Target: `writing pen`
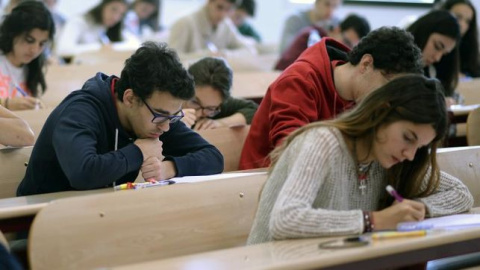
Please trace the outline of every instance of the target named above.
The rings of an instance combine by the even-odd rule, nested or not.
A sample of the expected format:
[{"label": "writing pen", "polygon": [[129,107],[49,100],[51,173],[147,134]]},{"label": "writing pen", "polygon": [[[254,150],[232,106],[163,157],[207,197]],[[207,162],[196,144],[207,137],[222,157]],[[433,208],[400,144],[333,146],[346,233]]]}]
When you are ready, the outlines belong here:
[{"label": "writing pen", "polygon": [[404,198],[390,185],[387,185],[386,188],[387,192],[399,202],[402,202]]},{"label": "writing pen", "polygon": [[28,96],[27,92],[20,87],[19,85],[15,85],[16,90],[19,92],[20,92],[21,95],[25,97],[26,96]]}]

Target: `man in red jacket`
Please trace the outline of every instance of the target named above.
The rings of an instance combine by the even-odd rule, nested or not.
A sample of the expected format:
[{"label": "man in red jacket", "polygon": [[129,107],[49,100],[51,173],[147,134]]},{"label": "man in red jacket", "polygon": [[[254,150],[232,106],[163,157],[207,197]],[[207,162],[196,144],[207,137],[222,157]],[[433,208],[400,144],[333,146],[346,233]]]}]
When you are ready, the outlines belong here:
[{"label": "man in red jacket", "polygon": [[269,153],[289,134],[298,128],[312,122],[330,119],[352,106],[370,92],[382,86],[395,77],[408,73],[422,74],[421,50],[415,45],[412,35],[401,29],[394,27],[382,27],[370,33],[361,40],[359,44],[350,51],[347,47],[330,38],[323,38],[320,42],[309,48],[271,84],[254,117],[241,155],[240,169],[248,169],[265,167],[270,164],[268,157]]}]

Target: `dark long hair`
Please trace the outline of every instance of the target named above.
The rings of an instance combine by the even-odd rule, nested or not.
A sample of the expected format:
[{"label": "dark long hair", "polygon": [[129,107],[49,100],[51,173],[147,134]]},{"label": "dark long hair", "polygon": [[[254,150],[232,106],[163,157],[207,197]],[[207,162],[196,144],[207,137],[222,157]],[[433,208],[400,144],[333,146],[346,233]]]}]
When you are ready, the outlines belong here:
[{"label": "dark long hair", "polygon": [[[445,100],[441,84],[435,79],[429,79],[421,75],[406,75],[395,79],[367,95],[356,107],[333,120],[311,123],[290,134],[270,155],[273,169],[280,156],[294,138],[308,130],[320,127],[334,127],[338,129],[346,136],[350,138],[365,141],[371,150],[376,139],[376,132],[382,127],[398,121],[407,121],[417,124],[430,124],[435,131],[436,136],[430,144],[417,150],[413,161],[405,161],[395,165],[387,170],[387,181],[408,198],[423,197],[432,194],[438,186],[440,173],[436,161],[436,150],[445,136],[447,128],[447,116]],[[422,184],[425,175],[429,175],[429,180],[425,188]]]},{"label": "dark long hair", "polygon": [[[443,55],[440,61],[434,64],[437,74],[437,78],[441,81],[445,91],[445,96],[451,96],[458,83],[459,63],[459,57],[458,46],[460,39],[460,30],[458,22],[451,13],[443,10],[434,10],[421,17],[406,29],[413,34],[417,46],[423,51],[424,48],[431,34],[436,33],[441,34],[456,40],[457,44],[451,52],[445,55]],[[425,72],[428,76],[428,67],[425,67]]]},{"label": "dark long hair", "polygon": [[[21,3],[13,9],[11,13],[5,16],[4,20],[0,28],[0,49],[5,55],[13,51],[14,44],[14,39],[19,36],[24,35],[35,29],[39,29],[44,31],[48,31],[49,40],[52,41],[55,33],[55,25],[50,12],[42,2],[32,1],[26,1]],[[45,55],[43,51],[39,56],[27,64],[26,81],[27,87],[34,97],[37,97],[43,94],[46,90],[46,83],[42,68],[45,66]]]},{"label": "dark long hair", "polygon": [[[101,0],[103,1],[89,11],[86,15],[86,16],[91,19],[97,24],[102,25],[103,23],[102,13],[105,6],[110,3],[113,2],[117,2],[124,3],[127,7],[127,3],[126,0]],[[115,42],[122,41],[122,34],[121,34],[123,26],[123,20],[120,20],[119,22],[111,27],[108,28],[106,34],[109,39],[111,42]]]},{"label": "dark long hair", "polygon": [[440,8],[444,10],[450,11],[455,5],[460,4],[464,4],[470,7],[473,12],[473,16],[468,29],[461,39],[459,47],[460,61],[460,68],[461,72],[467,75],[474,77],[480,77],[480,69],[479,48],[476,12],[475,8],[470,0],[447,0],[442,4]]}]

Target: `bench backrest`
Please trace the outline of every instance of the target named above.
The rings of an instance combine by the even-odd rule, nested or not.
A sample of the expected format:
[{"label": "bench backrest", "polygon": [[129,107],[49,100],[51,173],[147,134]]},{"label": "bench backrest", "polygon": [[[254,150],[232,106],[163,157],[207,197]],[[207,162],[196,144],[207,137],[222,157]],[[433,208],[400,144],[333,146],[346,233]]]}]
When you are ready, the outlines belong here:
[{"label": "bench backrest", "polygon": [[458,84],[457,91],[460,94],[464,97],[464,101],[465,105],[479,104],[480,102],[480,79],[471,79],[473,80],[466,81],[462,81]]},{"label": "bench backrest", "polygon": [[474,198],[474,207],[480,207],[480,147],[462,147],[452,149],[446,148],[438,150],[437,161],[440,169],[458,178],[468,187]]},{"label": "bench backrest", "polygon": [[25,175],[26,171],[26,164],[28,163],[33,147],[26,147],[22,148],[6,148],[0,149],[0,170],[1,174],[0,179],[0,198],[8,198],[15,197],[17,188],[21,181]]},{"label": "bench backrest", "polygon": [[203,130],[198,132],[202,137],[217,148],[221,152],[224,157],[224,172],[233,171],[239,170],[238,169],[242,149],[250,128],[249,124],[248,126],[242,126],[221,128],[215,129]]},{"label": "bench backrest", "polygon": [[469,146],[480,145],[480,108],[477,108],[470,112],[467,119],[466,130],[466,134],[467,142]]},{"label": "bench backrest", "polygon": [[250,176],[197,183],[183,184],[140,190],[121,191],[107,194],[86,196],[54,201],[39,212],[34,221],[29,237],[29,255],[31,269],[89,269],[113,266],[184,255],[244,245],[254,218],[260,191],[266,179],[266,174],[256,174]]}]

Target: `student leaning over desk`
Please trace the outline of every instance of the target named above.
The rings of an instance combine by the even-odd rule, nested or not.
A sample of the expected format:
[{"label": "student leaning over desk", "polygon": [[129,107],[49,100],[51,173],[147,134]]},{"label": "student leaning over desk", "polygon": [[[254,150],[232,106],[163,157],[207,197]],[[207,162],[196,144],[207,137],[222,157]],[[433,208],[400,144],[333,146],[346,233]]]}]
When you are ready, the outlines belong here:
[{"label": "student leaning over desk", "polygon": [[195,85],[195,96],[184,104],[184,111],[185,117],[181,119],[186,125],[196,130],[212,129],[220,127],[226,127],[250,124],[253,117],[257,109],[258,105],[252,101],[239,98],[235,98],[230,95],[231,85],[232,87],[233,72],[224,59],[210,57],[206,57],[191,65],[188,69],[189,73],[194,77]]},{"label": "student leaning over desk", "polygon": [[43,3],[34,1],[27,1],[21,3],[13,9],[11,13],[6,16],[0,28],[0,104],[11,110],[18,110],[33,109],[42,104],[38,99],[46,90],[46,84],[43,72],[45,61],[45,49],[52,40],[55,33],[55,27],[54,22],[50,13]]},{"label": "student leaning over desk", "polygon": [[99,73],[84,84],[81,90],[72,92],[49,116],[34,147],[25,176],[18,188],[17,195],[27,195],[68,190],[84,190],[111,186],[114,181],[119,185],[135,179],[140,170],[143,179],[168,179],[175,176],[202,175],[220,173],[223,169],[223,157],[217,149],[179,121],[183,116],[181,106],[183,102],[192,98],[194,94],[194,81],[182,66],[175,52],[167,48],[165,44],[147,42],[126,61],[120,78]]},{"label": "student leaning over desk", "polygon": [[[440,83],[419,75],[408,75],[394,80],[368,95],[357,107],[334,120],[309,124],[288,136],[282,145],[272,153],[272,166],[269,177],[263,189],[254,223],[248,240],[250,244],[282,239],[357,234],[374,230],[394,229],[399,222],[423,220],[427,216],[433,217],[468,211],[473,206],[473,198],[465,185],[455,177],[439,171],[436,161],[436,149],[444,137],[447,125],[447,116],[445,102]],[[384,189],[389,183],[406,198],[401,202],[394,202]]]},{"label": "student leaning over desk", "polygon": [[383,27],[369,33],[350,51],[347,47],[332,39],[326,38],[309,48],[270,85],[252,121],[251,127],[243,148],[240,161],[240,169],[251,169],[269,166],[268,154],[290,133],[296,129],[309,123],[333,118],[337,115],[361,100],[365,95],[385,84],[390,80],[406,73],[422,73],[421,52],[415,44],[412,36],[406,31],[393,27]]}]

